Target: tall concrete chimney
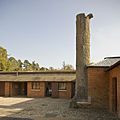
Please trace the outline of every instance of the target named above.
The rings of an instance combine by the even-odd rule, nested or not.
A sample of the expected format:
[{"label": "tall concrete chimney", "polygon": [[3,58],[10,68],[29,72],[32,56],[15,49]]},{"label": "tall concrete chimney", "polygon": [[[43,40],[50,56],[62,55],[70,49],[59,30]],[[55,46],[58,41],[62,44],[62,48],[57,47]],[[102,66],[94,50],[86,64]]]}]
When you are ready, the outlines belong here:
[{"label": "tall concrete chimney", "polygon": [[93,16],[92,14],[88,14],[86,17],[84,13],[83,13],[76,15],[76,80],[75,95],[71,102],[70,103],[70,107],[78,108],[79,107],[86,107],[90,105],[90,102],[88,98],[88,83],[87,70],[87,66],[90,62],[90,26],[89,28],[90,24],[90,19],[94,17]]},{"label": "tall concrete chimney", "polygon": [[87,101],[88,99],[88,85],[87,70],[87,66],[90,62],[90,30],[89,23],[90,25],[90,20],[93,16],[92,14],[88,14],[86,17],[84,13],[83,13],[76,15],[76,83],[75,98],[81,101]]}]

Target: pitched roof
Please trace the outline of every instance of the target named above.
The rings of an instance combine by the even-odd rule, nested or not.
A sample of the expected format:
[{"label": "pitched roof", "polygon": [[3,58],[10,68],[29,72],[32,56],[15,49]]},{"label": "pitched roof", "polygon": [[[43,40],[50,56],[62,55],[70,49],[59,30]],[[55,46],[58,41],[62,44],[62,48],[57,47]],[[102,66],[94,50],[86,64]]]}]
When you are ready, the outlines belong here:
[{"label": "pitched roof", "polygon": [[89,68],[89,66],[92,67],[109,67],[113,65],[119,61],[120,61],[120,57],[105,57],[107,58],[103,58],[105,59],[101,61],[100,62],[88,65]]},{"label": "pitched roof", "polygon": [[112,70],[114,68],[119,65],[120,65],[120,60],[114,64],[107,69],[106,71]]}]

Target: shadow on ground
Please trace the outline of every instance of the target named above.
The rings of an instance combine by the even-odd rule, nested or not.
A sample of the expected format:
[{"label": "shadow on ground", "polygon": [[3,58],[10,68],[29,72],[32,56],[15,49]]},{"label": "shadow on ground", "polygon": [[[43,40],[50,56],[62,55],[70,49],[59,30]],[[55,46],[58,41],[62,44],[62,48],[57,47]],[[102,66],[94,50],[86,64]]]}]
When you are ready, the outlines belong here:
[{"label": "shadow on ground", "polygon": [[34,119],[27,118],[23,118],[11,117],[4,117],[0,118],[0,120],[32,120]]},{"label": "shadow on ground", "polygon": [[0,120],[120,120],[114,115],[108,112],[107,110],[103,109],[95,109],[91,108],[87,109],[77,109],[69,108],[69,105],[70,101],[65,99],[61,99],[45,98],[8,98],[4,98],[0,97]]}]

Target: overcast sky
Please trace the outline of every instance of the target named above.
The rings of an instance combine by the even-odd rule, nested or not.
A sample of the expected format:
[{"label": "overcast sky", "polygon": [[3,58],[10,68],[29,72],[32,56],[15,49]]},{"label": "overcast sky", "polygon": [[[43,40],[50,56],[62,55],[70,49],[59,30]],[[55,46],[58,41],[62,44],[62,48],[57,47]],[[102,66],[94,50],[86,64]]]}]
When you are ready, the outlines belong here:
[{"label": "overcast sky", "polygon": [[75,66],[75,51],[76,45],[75,47],[76,37],[76,15],[83,12],[87,14],[89,13],[93,13],[94,17],[91,21],[90,28],[91,26],[91,62],[95,62],[100,60],[107,56],[120,56],[120,0],[0,0],[0,46],[5,47],[7,50],[9,55],[22,60],[28,59],[28,60],[37,62],[42,66],[48,67],[52,66],[56,68],[61,67],[64,60],[66,64],[71,64]]}]

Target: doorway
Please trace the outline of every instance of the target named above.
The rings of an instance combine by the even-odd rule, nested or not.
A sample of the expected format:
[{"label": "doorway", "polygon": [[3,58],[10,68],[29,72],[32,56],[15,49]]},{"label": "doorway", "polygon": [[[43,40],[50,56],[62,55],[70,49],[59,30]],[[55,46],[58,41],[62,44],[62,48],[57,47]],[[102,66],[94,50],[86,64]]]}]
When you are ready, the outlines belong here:
[{"label": "doorway", "polygon": [[27,96],[27,82],[17,82],[13,83],[13,93],[12,91],[13,95],[14,96]]},{"label": "doorway", "polygon": [[5,96],[5,82],[0,82],[0,96]]},{"label": "doorway", "polygon": [[117,111],[117,78],[115,77],[113,78],[112,79],[112,111],[116,113]]},{"label": "doorway", "polygon": [[51,97],[52,95],[52,83],[50,82],[46,82],[46,86],[45,95],[47,97]]}]

